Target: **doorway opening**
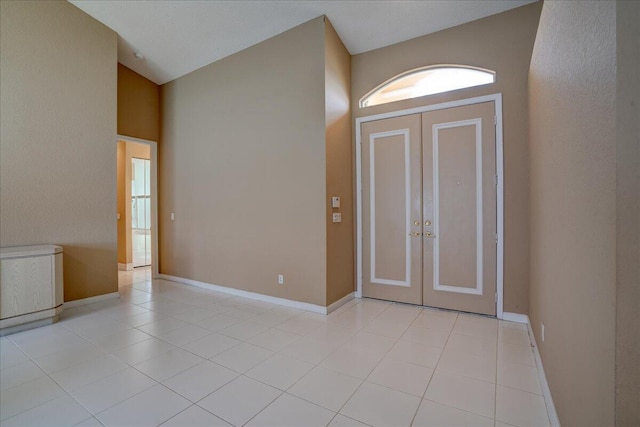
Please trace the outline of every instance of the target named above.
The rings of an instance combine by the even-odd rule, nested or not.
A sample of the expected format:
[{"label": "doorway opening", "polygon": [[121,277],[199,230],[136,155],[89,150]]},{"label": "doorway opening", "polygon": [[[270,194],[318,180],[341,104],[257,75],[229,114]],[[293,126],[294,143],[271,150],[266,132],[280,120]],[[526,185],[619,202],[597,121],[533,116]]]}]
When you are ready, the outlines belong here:
[{"label": "doorway opening", "polygon": [[119,286],[127,286],[139,281],[149,280],[157,275],[158,271],[157,252],[157,146],[156,142],[125,136],[117,136],[117,206],[118,252]]}]

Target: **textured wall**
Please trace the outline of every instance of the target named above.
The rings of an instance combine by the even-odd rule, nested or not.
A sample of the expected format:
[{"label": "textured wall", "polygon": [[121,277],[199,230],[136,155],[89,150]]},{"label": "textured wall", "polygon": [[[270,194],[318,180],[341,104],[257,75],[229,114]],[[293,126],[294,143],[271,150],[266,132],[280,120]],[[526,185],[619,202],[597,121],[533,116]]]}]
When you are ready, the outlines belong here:
[{"label": "textured wall", "polygon": [[[353,199],[353,172],[351,133],[351,108],[350,103],[351,81],[351,57],[328,19],[325,19],[325,108],[326,130],[326,163],[327,259],[327,306],[355,290],[354,275],[354,222]],[[341,196],[341,206],[339,210],[331,208],[331,196]],[[332,223],[332,213],[339,211],[342,215],[342,223]]]},{"label": "textured wall", "polygon": [[[500,92],[503,94],[503,128],[504,132],[505,196],[504,210],[505,226],[504,293],[504,310],[508,312],[527,313],[529,305],[529,236],[528,232],[529,212],[527,89],[527,75],[541,7],[541,3],[535,3],[449,29],[369,52],[352,56],[352,101],[354,117],[358,117]],[[357,107],[359,99],[379,84],[402,72],[423,66],[437,64],[457,64],[470,65],[495,70],[497,74],[497,80],[495,84],[364,108]]]},{"label": "textured wall", "polygon": [[617,264],[616,323],[616,425],[620,427],[640,426],[640,243],[640,63],[640,2],[623,1],[616,4],[617,63],[617,118],[616,122],[617,142],[617,201],[616,205],[617,223],[616,259]]},{"label": "textured wall", "polygon": [[51,243],[64,246],[64,289],[66,301],[98,295],[117,291],[116,200],[116,148],[117,34],[65,1],[29,2],[1,1],[0,6],[0,116],[1,126],[0,149],[0,246],[8,246]]},{"label": "textured wall", "polygon": [[[616,109],[615,2],[562,2],[544,2],[529,75],[530,93],[531,214],[531,295],[530,318],[560,421],[564,426],[609,426],[614,424],[614,398],[616,251],[616,142],[615,119]],[[541,336],[541,323],[545,323],[545,342]]]},{"label": "textured wall", "polygon": [[160,137],[160,87],[151,81],[122,65],[118,63],[118,105],[117,126],[119,135],[134,137],[158,142]]},{"label": "textured wall", "polygon": [[[326,303],[326,232],[324,20],[320,17],[229,57],[204,67],[162,86],[162,135],[159,171],[160,272],[210,283],[321,305]],[[284,274],[284,285],[277,285],[277,274]],[[170,221],[170,212],[175,212],[175,221]]]}]

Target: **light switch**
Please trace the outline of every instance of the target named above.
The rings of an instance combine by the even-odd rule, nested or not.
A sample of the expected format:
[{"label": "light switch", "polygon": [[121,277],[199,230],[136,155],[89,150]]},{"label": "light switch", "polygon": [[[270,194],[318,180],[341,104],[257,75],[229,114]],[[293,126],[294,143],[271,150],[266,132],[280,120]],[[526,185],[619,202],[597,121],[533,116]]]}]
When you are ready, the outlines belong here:
[{"label": "light switch", "polygon": [[340,197],[335,196],[333,197],[332,198],[332,208],[340,208]]},{"label": "light switch", "polygon": [[340,223],[342,222],[341,213],[333,213],[332,216],[333,223]]},{"label": "light switch", "polygon": [[172,213],[170,215],[170,220],[173,221],[175,220],[175,215],[176,214]]},{"label": "light switch", "polygon": [[117,220],[119,221],[121,218],[121,214],[119,213],[117,213]]}]

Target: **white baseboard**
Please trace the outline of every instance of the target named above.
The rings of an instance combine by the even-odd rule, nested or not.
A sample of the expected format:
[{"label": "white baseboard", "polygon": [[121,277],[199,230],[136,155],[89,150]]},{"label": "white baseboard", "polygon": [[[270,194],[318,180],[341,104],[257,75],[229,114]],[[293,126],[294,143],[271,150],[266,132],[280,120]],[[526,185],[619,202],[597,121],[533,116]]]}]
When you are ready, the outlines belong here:
[{"label": "white baseboard", "polygon": [[529,319],[527,315],[521,314],[516,313],[504,312],[501,320],[514,322],[518,323],[527,324],[529,323]]},{"label": "white baseboard", "polygon": [[133,264],[131,263],[124,264],[122,263],[118,263],[118,270],[123,271],[132,271],[133,269]]},{"label": "white baseboard", "polygon": [[326,309],[327,309],[327,313],[325,314],[328,314],[336,310],[353,299],[354,299],[355,292],[351,292],[340,299],[329,305]]},{"label": "white baseboard", "polygon": [[551,427],[560,427],[560,423],[552,398],[551,392],[547,381],[542,362],[530,321],[527,315],[527,325],[530,338],[534,353],[535,361],[538,368],[538,375],[550,421]]},{"label": "white baseboard", "polygon": [[105,294],[87,298],[66,302],[64,302],[63,307],[64,309],[68,309],[80,306],[97,303],[103,301],[120,297],[119,292],[112,292],[114,293]]},{"label": "white baseboard", "polygon": [[322,314],[328,314],[328,307],[277,297],[247,291],[198,281],[165,274],[159,274],[158,278],[201,288],[256,300],[270,303],[299,309]]}]

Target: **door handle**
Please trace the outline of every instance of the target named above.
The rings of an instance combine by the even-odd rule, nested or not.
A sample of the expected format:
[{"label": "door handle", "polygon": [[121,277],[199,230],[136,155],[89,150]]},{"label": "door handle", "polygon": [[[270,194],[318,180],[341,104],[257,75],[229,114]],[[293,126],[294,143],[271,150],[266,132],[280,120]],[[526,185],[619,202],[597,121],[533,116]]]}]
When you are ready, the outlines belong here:
[{"label": "door handle", "polygon": [[430,238],[435,238],[437,237],[429,232],[425,232],[424,235],[425,237]]},{"label": "door handle", "polygon": [[410,236],[417,237],[421,236],[422,234],[418,232],[415,232],[407,234]]}]

